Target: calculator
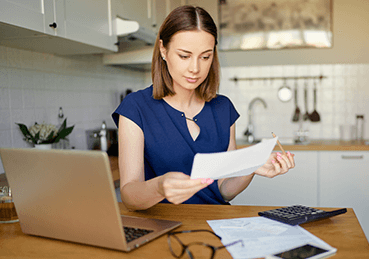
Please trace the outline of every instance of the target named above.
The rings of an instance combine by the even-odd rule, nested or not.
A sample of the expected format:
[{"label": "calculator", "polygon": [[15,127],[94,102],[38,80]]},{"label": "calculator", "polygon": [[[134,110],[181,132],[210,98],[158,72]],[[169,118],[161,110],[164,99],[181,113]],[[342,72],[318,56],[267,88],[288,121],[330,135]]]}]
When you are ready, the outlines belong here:
[{"label": "calculator", "polygon": [[321,219],[327,218],[341,214],[346,213],[347,209],[345,208],[332,211],[325,211],[301,205],[294,205],[270,210],[259,212],[258,215],[284,223],[291,225],[297,225],[314,221]]}]

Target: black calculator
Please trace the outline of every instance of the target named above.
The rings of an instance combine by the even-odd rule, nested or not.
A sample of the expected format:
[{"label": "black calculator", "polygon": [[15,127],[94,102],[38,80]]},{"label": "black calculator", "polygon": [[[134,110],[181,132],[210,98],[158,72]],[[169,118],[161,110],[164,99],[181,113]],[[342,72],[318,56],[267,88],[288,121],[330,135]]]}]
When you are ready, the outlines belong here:
[{"label": "black calculator", "polygon": [[301,205],[294,205],[292,206],[284,207],[270,210],[257,213],[258,215],[284,223],[291,225],[297,225],[330,217],[345,213],[347,212],[347,209],[345,208],[332,211],[325,211],[305,206]]}]

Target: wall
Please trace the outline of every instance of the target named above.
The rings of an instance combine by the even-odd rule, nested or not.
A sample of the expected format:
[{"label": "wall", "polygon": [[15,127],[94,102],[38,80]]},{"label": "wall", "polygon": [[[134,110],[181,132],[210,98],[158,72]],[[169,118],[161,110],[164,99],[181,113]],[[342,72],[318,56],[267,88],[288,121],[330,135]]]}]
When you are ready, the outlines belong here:
[{"label": "wall", "polygon": [[[105,119],[108,127],[115,127],[110,115],[119,103],[119,94],[128,88],[137,89],[144,85],[144,73],[111,67],[102,66],[101,57],[97,55],[66,57],[60,57],[49,54],[39,53],[0,46],[0,147],[31,147],[24,141],[18,126],[14,123],[23,123],[30,126],[37,122],[41,122],[57,124],[57,118],[59,107],[63,107],[64,114],[67,119],[68,125],[76,125],[69,138],[71,145],[78,149],[87,149],[85,130],[99,128]],[[4,172],[1,163],[0,164],[0,173]]]},{"label": "wall", "polygon": [[[241,116],[236,125],[236,138],[242,138],[248,122],[247,110],[251,100],[256,97],[262,97],[268,105],[266,110],[260,102],[256,102],[253,108],[253,123],[255,127],[255,137],[260,138],[271,137],[271,131],[275,132],[279,137],[288,138],[293,138],[295,132],[300,128],[300,123],[292,123],[292,117],[295,110],[294,100],[285,103],[280,101],[277,96],[278,89],[283,85],[283,80],[269,81],[240,81],[236,83],[230,79],[236,77],[301,76],[310,76],[323,75],[327,77],[321,83],[317,80],[317,110],[321,119],[320,123],[307,121],[302,123],[302,128],[309,131],[310,139],[340,139],[339,125],[344,124],[355,124],[356,114],[364,114],[367,122],[369,117],[369,64],[321,64],[319,65],[261,66],[229,67],[223,67],[221,71],[222,77],[220,87],[220,93],[227,95],[233,102]],[[298,80],[298,103],[301,113],[305,113],[304,102],[304,80]],[[308,113],[313,112],[313,80],[308,80]],[[287,85],[294,90],[295,80],[287,80]],[[367,140],[369,137],[369,126],[366,124],[365,135]]]}]

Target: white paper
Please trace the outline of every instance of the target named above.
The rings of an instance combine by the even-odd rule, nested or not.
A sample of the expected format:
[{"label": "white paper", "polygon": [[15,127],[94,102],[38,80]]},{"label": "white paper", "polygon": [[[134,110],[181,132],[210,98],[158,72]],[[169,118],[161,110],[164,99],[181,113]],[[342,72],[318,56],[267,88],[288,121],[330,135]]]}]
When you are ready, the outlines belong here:
[{"label": "white paper", "polygon": [[261,166],[265,164],[275,146],[278,137],[266,140],[265,140],[253,146],[241,149],[224,152],[212,153],[199,153],[195,155],[191,173],[191,179],[204,178],[219,179],[229,177],[248,175],[252,173]]},{"label": "white paper", "polygon": [[244,247],[239,243],[229,247],[227,249],[233,258],[243,259],[264,257],[268,255],[287,250],[294,247],[302,245],[309,242],[328,248],[332,248],[328,244],[318,238],[299,226],[292,226],[262,217],[251,217],[249,218],[242,218],[218,220],[209,220],[207,222],[214,232],[222,238],[221,243],[225,245],[238,240],[243,240]]}]

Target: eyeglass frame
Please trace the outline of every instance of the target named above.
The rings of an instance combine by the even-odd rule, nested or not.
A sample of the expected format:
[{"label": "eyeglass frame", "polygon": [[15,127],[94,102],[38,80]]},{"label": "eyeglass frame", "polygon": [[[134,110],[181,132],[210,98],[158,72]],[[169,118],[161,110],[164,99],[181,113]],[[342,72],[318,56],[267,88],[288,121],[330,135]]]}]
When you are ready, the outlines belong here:
[{"label": "eyeglass frame", "polygon": [[[215,254],[217,250],[231,246],[241,242],[242,248],[244,245],[243,240],[241,239],[222,246],[213,246],[209,244],[202,242],[192,242],[186,245],[175,235],[177,234],[188,233],[203,232],[207,232],[212,234],[218,238],[219,240],[223,239],[220,236],[213,232],[209,230],[204,229],[200,229],[196,230],[187,230],[181,231],[169,232],[167,235],[168,239],[167,239],[169,247],[170,250],[172,255],[177,258],[181,258],[187,250],[188,255],[191,259],[195,259],[192,254],[190,250],[188,250],[188,247],[192,245],[203,245],[212,249],[212,254],[210,258],[208,259],[214,259]],[[170,238],[172,236],[176,239],[181,246],[182,246],[182,250],[179,256],[176,255],[173,250],[171,245]]]}]

